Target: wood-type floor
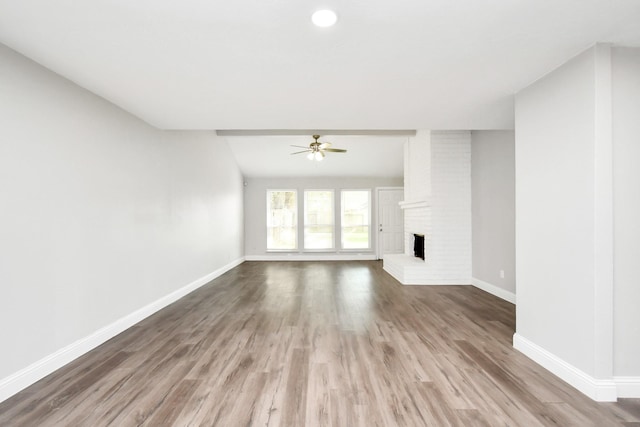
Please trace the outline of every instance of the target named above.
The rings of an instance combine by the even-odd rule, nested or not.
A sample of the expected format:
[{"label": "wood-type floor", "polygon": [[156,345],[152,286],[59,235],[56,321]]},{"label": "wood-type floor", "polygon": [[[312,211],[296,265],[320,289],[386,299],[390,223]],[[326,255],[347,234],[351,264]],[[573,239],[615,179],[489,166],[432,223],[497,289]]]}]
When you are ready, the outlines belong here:
[{"label": "wood-type floor", "polygon": [[450,426],[640,426],[640,400],[621,400],[617,403],[595,403],[513,349],[514,306],[471,286],[402,286],[382,270],[381,261],[346,262],[246,262],[4,402],[0,404],[0,426],[10,426]]}]

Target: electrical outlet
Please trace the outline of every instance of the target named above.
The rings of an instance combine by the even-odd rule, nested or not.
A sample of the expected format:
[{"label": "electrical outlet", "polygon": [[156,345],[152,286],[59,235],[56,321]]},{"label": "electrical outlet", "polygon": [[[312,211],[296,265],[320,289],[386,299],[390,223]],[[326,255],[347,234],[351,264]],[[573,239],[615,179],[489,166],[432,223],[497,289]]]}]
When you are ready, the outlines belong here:
[{"label": "electrical outlet", "polygon": [[504,279],[505,276],[504,271],[505,270],[500,270],[499,272],[500,278]]}]

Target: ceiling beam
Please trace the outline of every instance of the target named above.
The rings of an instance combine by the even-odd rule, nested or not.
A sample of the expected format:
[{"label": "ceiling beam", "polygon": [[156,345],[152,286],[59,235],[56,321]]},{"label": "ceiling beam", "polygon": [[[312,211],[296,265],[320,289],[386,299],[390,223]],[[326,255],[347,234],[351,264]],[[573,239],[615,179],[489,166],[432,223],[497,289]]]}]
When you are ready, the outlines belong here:
[{"label": "ceiling beam", "polygon": [[320,135],[325,136],[329,135],[334,136],[344,135],[355,136],[415,136],[417,130],[332,130],[310,129],[303,130],[279,129],[252,129],[248,130],[240,129],[227,129],[225,130],[216,130],[217,136],[285,136]]}]

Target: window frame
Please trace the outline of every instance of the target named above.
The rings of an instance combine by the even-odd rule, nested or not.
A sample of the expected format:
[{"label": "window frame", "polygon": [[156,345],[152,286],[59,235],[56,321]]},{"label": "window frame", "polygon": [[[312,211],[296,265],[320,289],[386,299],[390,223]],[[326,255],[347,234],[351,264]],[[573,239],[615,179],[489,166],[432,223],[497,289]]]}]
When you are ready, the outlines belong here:
[{"label": "window frame", "polygon": [[[372,190],[368,188],[358,188],[350,189],[344,188],[346,189],[340,189],[340,251],[345,252],[356,252],[369,251],[373,250],[372,231],[372,216],[373,212],[372,199]],[[366,192],[368,196],[368,216],[366,225],[368,229],[367,240],[367,247],[359,248],[344,248],[344,240],[345,236],[344,229],[349,226],[344,226],[344,209],[345,211],[344,194],[348,192]]]},{"label": "window frame", "polygon": [[[265,244],[266,252],[297,252],[299,247],[299,206],[298,189],[266,189],[265,197],[266,207],[266,240]],[[270,230],[275,227],[270,226],[271,210],[271,194],[278,192],[292,192],[295,196],[295,206],[293,210],[294,214],[294,223],[293,227],[294,231],[294,248],[269,248],[270,234]]]},{"label": "window frame", "polygon": [[[305,252],[334,252],[337,250],[336,243],[336,189],[305,189],[303,191],[302,224],[302,250]],[[332,224],[319,224],[307,225],[307,193],[311,192],[327,192],[331,193],[331,212]],[[306,236],[307,227],[322,226],[328,226],[331,225],[331,247],[327,248],[307,248],[306,245],[307,241]]]}]

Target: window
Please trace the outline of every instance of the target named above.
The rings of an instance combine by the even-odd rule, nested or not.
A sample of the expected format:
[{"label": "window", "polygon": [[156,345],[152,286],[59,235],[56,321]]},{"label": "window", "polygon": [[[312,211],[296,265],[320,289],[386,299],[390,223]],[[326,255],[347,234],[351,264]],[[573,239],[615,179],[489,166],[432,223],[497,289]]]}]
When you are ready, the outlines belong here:
[{"label": "window", "polygon": [[345,190],[341,192],[341,211],[342,249],[366,249],[370,248],[370,190]]},{"label": "window", "polygon": [[267,250],[291,250],[297,248],[297,194],[295,190],[267,190]]},{"label": "window", "polygon": [[304,249],[334,249],[334,192],[331,190],[306,190],[304,204]]}]

